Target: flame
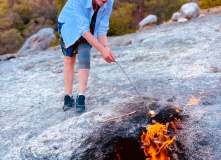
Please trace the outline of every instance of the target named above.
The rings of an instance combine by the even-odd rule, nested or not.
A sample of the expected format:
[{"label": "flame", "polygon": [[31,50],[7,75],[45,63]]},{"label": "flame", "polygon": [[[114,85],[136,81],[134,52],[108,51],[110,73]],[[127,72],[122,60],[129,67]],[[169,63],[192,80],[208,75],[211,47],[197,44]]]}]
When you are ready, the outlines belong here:
[{"label": "flame", "polygon": [[118,160],[121,160],[120,156],[121,155],[117,154]]},{"label": "flame", "polygon": [[200,101],[201,97],[200,97],[197,99],[193,96],[189,101],[187,105],[191,105],[191,104],[195,105]]},{"label": "flame", "polygon": [[176,107],[177,107],[181,106],[178,104],[173,105]]},{"label": "flame", "polygon": [[177,127],[176,123],[172,122],[170,122],[170,123],[172,127],[172,129],[173,127],[175,131],[177,131]]},{"label": "flame", "polygon": [[172,139],[168,136],[167,135],[167,130],[169,123],[168,123],[165,125],[164,125],[157,122],[153,125],[148,125],[147,129],[147,133],[143,132],[141,138],[144,148],[144,152],[146,156],[150,156],[152,158],[148,158],[145,160],[169,160],[171,159],[167,156],[168,152],[167,146],[172,143],[175,139],[175,135]]},{"label": "flame", "polygon": [[202,91],[198,93],[201,95],[204,93],[204,90],[203,89]]},{"label": "flame", "polygon": [[180,122],[180,119],[178,119],[177,122],[170,122],[171,125],[174,130],[177,131],[178,129],[176,128],[184,128],[183,124]]},{"label": "flame", "polygon": [[174,119],[179,122],[180,122],[180,117],[178,120],[175,116]]},{"label": "flame", "polygon": [[[173,118],[176,120],[175,125],[176,128],[184,128],[183,124],[181,122],[180,118],[178,119],[176,117]],[[172,125],[172,124],[171,125]],[[173,127],[173,126],[172,126]]]},{"label": "flame", "polygon": [[176,109],[177,114],[179,111],[179,109]]}]

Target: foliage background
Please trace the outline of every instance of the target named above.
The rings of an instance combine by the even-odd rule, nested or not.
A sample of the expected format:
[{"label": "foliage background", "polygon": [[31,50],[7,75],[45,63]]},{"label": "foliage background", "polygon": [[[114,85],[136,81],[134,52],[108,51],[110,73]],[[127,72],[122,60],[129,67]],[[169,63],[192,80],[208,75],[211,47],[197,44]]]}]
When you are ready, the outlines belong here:
[{"label": "foliage background", "polygon": [[[22,45],[27,38],[37,32],[41,29],[47,27],[52,27],[56,33],[57,27],[57,17],[65,4],[68,0],[0,0],[0,49],[1,47],[0,54],[11,53],[16,52]],[[115,0],[112,14],[110,20],[110,28],[107,36],[113,36],[120,35],[128,33],[132,33],[138,29],[138,24],[143,16],[144,18],[149,14],[155,14],[158,18],[158,24],[159,24],[170,19],[173,13],[179,10],[182,5],[188,1],[186,0],[123,0]],[[199,4],[200,8],[208,8],[217,6],[221,4],[221,0],[201,0]],[[51,45],[58,45],[58,39]],[[142,13],[138,10],[142,8]]]}]

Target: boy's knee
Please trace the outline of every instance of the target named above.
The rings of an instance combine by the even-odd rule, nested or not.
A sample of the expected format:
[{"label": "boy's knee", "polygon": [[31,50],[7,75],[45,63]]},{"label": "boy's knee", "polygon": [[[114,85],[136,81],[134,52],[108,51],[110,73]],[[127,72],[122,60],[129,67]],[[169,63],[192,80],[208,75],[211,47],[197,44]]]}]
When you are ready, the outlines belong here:
[{"label": "boy's knee", "polygon": [[80,62],[79,60],[78,68],[81,69],[90,69],[90,62]]},{"label": "boy's knee", "polygon": [[65,56],[64,57],[64,63],[69,64],[74,64],[76,59],[76,56],[71,57]]},{"label": "boy's knee", "polygon": [[90,69],[90,47],[89,47],[86,45],[82,45],[82,46],[78,48],[78,60],[79,60],[78,64],[78,68],[81,69]]}]

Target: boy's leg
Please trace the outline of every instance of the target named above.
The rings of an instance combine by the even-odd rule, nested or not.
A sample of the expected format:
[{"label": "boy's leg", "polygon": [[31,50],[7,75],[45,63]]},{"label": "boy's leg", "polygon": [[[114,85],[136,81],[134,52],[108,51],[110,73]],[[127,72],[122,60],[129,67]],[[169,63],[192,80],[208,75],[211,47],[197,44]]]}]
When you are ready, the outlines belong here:
[{"label": "boy's leg", "polygon": [[88,80],[90,67],[90,52],[91,48],[89,44],[79,44],[78,49],[78,61],[79,59],[78,66],[78,79],[79,87],[78,92],[81,93],[85,94]]},{"label": "boy's leg", "polygon": [[66,48],[66,46],[64,42],[63,38],[60,31],[64,23],[59,23],[58,21],[58,30],[59,40],[64,57],[63,58],[64,65],[63,68],[64,79],[65,89],[64,104],[65,105],[61,108],[65,111],[74,107],[75,102],[73,97],[72,94],[74,78],[74,66],[76,58],[75,52],[76,50],[72,46],[68,48]]},{"label": "boy's leg", "polygon": [[75,55],[72,57],[64,56],[63,61],[64,59],[64,66],[63,70],[64,76],[65,90],[65,94],[70,95],[72,95],[73,86],[74,78],[74,66],[76,59],[76,55]]},{"label": "boy's leg", "polygon": [[78,72],[78,78],[79,84],[78,93],[82,93],[85,94],[88,80],[89,74],[89,69],[79,69]]},{"label": "boy's leg", "polygon": [[85,95],[88,80],[90,67],[90,54],[91,46],[88,44],[80,44],[78,47],[78,61],[79,59],[78,68],[78,74],[79,92],[78,92],[79,94],[76,99],[76,111],[81,112],[83,112],[85,109]]},{"label": "boy's leg", "polygon": [[72,94],[74,78],[74,66],[76,58],[76,56],[71,57],[65,56],[64,57],[64,66],[63,71],[64,75],[65,91],[64,103],[63,110],[64,111],[71,109],[73,107],[74,107],[75,102],[73,97]]}]

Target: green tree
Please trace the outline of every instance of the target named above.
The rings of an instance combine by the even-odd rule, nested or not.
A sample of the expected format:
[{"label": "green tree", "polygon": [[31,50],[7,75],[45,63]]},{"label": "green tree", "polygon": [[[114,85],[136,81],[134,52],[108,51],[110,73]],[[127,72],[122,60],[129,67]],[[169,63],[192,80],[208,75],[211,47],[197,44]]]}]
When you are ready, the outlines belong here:
[{"label": "green tree", "polygon": [[2,32],[9,29],[13,27],[14,21],[14,17],[12,12],[10,8],[11,6],[12,8],[13,2],[10,0],[8,1],[1,1],[0,4],[0,30]]},{"label": "green tree", "polygon": [[50,27],[55,29],[57,25],[52,20],[48,19],[47,19],[44,17],[39,17],[41,18],[36,18],[30,21],[30,22],[26,27],[26,28],[23,33],[23,35],[26,39],[27,38],[36,33],[41,29],[43,28]]},{"label": "green tree", "polygon": [[159,24],[170,19],[171,18],[173,13],[179,10],[184,3],[186,3],[186,0],[172,0],[174,1],[168,0],[150,0],[145,2],[145,13],[146,15],[151,14],[153,14],[157,16],[158,20],[157,24],[158,23]]},{"label": "green tree", "polygon": [[57,22],[57,7],[56,3],[52,0],[46,0],[48,1],[42,0],[38,0],[38,1],[35,6],[35,10],[36,18],[44,17],[46,19],[51,21],[56,24]]},{"label": "green tree", "polygon": [[199,4],[199,7],[203,9],[212,8],[212,7],[221,6],[221,0],[201,0]]},{"label": "green tree", "polygon": [[2,26],[1,24],[0,30],[7,30],[12,28],[16,28],[17,29],[22,33],[25,28],[25,25],[28,24],[33,17],[33,8],[34,4],[32,1],[28,0],[9,0],[7,1],[3,1],[1,5],[1,12],[0,16],[1,20],[0,19]]},{"label": "green tree", "polygon": [[68,0],[54,0],[57,5],[58,13],[59,14],[63,7],[67,1]]},{"label": "green tree", "polygon": [[136,5],[134,4],[125,3],[123,6],[119,8],[115,10],[114,9],[111,15],[109,24],[110,28],[108,32],[108,35],[112,36],[113,35],[121,35],[126,33],[130,33],[134,32],[137,28],[136,25],[133,20],[133,15],[134,9]]},{"label": "green tree", "polygon": [[34,6],[34,5],[33,1],[29,0],[17,0],[17,3],[14,4],[12,8],[13,13],[17,15],[17,20],[21,20],[24,24],[24,25],[29,23],[32,18],[33,18],[34,14],[33,10]]},{"label": "green tree", "polygon": [[1,51],[0,49],[0,54],[10,53],[15,52],[20,48],[24,41],[24,39],[21,35],[17,29],[10,29],[10,30],[3,32],[0,34],[0,45]]},{"label": "green tree", "polygon": [[[6,53],[9,52],[13,52],[21,46],[25,39],[37,32],[41,29],[47,27],[51,27],[55,29],[57,28],[57,6],[54,2],[54,0],[13,0],[0,0],[0,18],[1,46],[1,50],[0,54]],[[13,43],[12,40],[14,37],[15,41]],[[7,42],[6,40],[8,40],[8,44]]]}]

